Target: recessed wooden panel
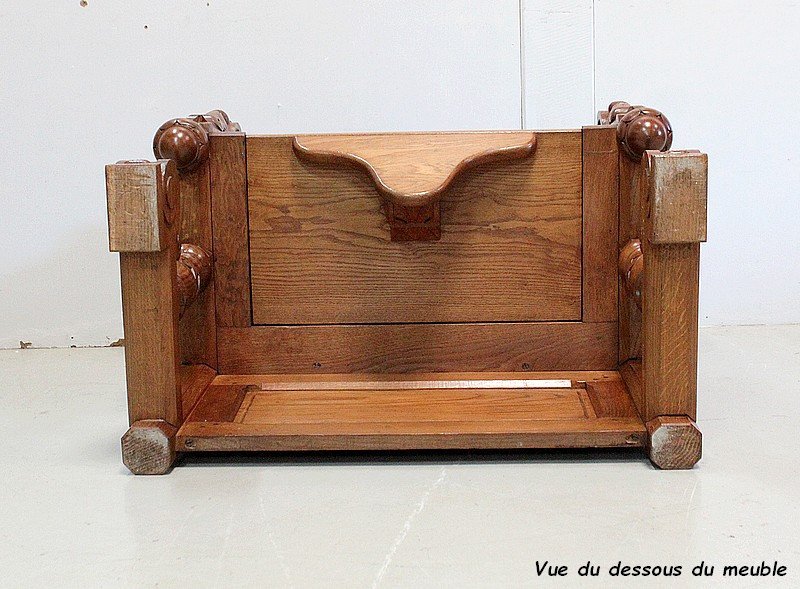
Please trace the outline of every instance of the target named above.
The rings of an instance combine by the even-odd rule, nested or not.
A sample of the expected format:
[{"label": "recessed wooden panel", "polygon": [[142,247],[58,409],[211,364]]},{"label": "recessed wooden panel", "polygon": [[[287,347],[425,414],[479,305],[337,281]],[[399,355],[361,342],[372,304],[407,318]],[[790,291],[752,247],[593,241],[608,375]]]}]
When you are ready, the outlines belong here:
[{"label": "recessed wooden panel", "polygon": [[[616,373],[572,372],[570,381],[582,384],[564,388],[533,388],[529,379],[513,379],[511,375],[471,374],[470,385],[463,388],[440,387],[436,384],[458,382],[465,374],[425,375],[431,388],[417,389],[417,381],[404,382],[402,375],[394,374],[366,378],[358,375],[337,375],[340,388],[328,388],[333,382],[323,377],[288,375],[264,391],[261,375],[253,375],[249,384],[240,375],[238,384],[217,385],[226,380],[222,376],[210,386],[177,435],[177,448],[188,451],[249,450],[488,448],[640,446],[645,442],[644,426],[632,407],[624,386]],[[487,388],[481,384],[495,382],[502,376],[503,388]],[[536,375],[550,382],[562,373],[543,373]],[[371,382],[386,385],[368,389],[353,386]]]},{"label": "recessed wooden panel", "polygon": [[534,391],[514,389],[408,390],[381,390],[380,392],[348,389],[324,391],[252,391],[247,394],[233,422],[250,424],[297,424],[376,423],[391,424],[409,422],[451,422],[461,420],[467,413],[477,422],[541,420],[557,418],[586,418],[587,414],[576,389],[539,389]]},{"label": "recessed wooden panel", "polygon": [[528,321],[580,320],[581,312],[581,132],[537,132],[537,149],[533,156],[516,162],[494,162],[463,172],[441,196],[442,236],[436,242],[392,242],[377,190],[363,168],[300,161],[292,149],[292,137],[247,137],[252,301],[254,323],[271,325]]}]

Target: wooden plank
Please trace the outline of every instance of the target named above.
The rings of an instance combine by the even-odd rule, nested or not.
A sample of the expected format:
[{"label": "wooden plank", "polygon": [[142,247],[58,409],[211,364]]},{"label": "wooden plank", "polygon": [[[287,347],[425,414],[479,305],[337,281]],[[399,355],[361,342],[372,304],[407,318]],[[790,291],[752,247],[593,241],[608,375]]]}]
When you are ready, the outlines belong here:
[{"label": "wooden plank", "polygon": [[213,381],[216,376],[216,372],[208,366],[201,364],[196,365],[182,365],[179,372],[180,382],[182,415],[187,416],[206,389]]},{"label": "wooden plank", "polygon": [[173,240],[171,246],[160,252],[124,252],[120,254],[120,264],[129,418],[130,424],[140,420],[162,419],[173,425],[180,425],[181,411],[178,373],[179,359],[178,310],[179,303],[176,280],[177,241]]},{"label": "wooden plank", "polygon": [[537,133],[537,148],[533,158],[478,167],[460,174],[442,197],[442,240],[434,242],[391,242],[381,201],[368,175],[360,170],[305,163],[294,155],[291,137],[247,137],[253,314],[255,323],[274,325],[374,323],[579,320],[581,310],[581,132]]},{"label": "wooden plank", "polygon": [[687,416],[693,422],[696,417],[699,275],[699,241],[705,238],[705,201],[707,158],[698,152],[676,152],[667,155],[650,151],[645,156],[644,166],[649,182],[647,197],[650,207],[642,225],[645,229],[642,244],[644,271],[642,298],[642,320],[643,338],[642,381],[644,401],[642,416],[646,421],[665,415]]},{"label": "wooden plank", "polygon": [[482,371],[609,370],[616,368],[616,323],[555,322],[550,323],[431,324],[385,325],[299,326],[258,326],[250,328],[224,328],[219,331],[220,374],[289,373],[381,373]]},{"label": "wooden plank", "polygon": [[569,382],[573,385],[593,381],[618,381],[622,378],[617,370],[607,371],[560,371],[513,373],[507,372],[480,372],[464,373],[458,372],[401,374],[397,373],[369,374],[241,374],[219,375],[212,381],[218,385],[250,385],[266,390],[326,390],[346,388],[376,390],[388,388],[415,389],[461,388],[539,388],[542,384],[562,381]]},{"label": "wooden plank", "polygon": [[212,197],[212,217],[215,261],[214,276],[216,307],[216,323],[218,327],[245,327],[251,325],[250,272],[247,202],[247,161],[245,137],[244,133],[218,133],[209,136],[210,152],[209,160]]},{"label": "wooden plank", "polygon": [[511,421],[588,418],[576,389],[563,389],[511,390],[507,389],[393,390],[371,391],[360,390],[300,391],[253,391],[249,392],[236,419],[238,423],[255,424],[309,424],[384,423],[389,428],[393,424],[413,422]]},{"label": "wooden plank", "polygon": [[301,429],[296,425],[278,425],[188,422],[179,430],[176,440],[179,451],[294,451],[317,450],[402,450],[407,449],[556,448],[619,447],[642,446],[646,437],[643,423],[637,418],[611,418],[506,421],[454,422],[426,422],[404,423],[392,428],[383,423],[306,424]]},{"label": "wooden plank", "polygon": [[[211,194],[209,164],[206,160],[195,170],[180,174],[180,197],[181,227],[179,235],[180,242],[199,246],[209,253],[214,251],[211,220]],[[215,295],[213,282],[210,282],[185,310],[179,322],[181,355],[182,362],[190,364],[204,364],[213,368],[217,366]]]},{"label": "wooden plank", "polygon": [[618,280],[617,276],[618,240],[618,197],[619,183],[618,150],[615,128],[607,126],[583,127],[583,280],[582,284],[583,322],[618,321]]},{"label": "wooden plank", "polygon": [[699,243],[657,245],[644,241],[643,246],[644,257],[643,324],[643,383],[645,406],[642,417],[647,421],[661,415],[685,415],[696,421],[697,354],[699,275]]}]

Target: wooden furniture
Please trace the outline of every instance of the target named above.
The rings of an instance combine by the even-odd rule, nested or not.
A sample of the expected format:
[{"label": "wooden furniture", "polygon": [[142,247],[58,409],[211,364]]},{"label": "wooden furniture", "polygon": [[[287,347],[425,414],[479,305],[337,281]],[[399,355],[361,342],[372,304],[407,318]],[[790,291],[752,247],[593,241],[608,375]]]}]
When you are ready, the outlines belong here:
[{"label": "wooden furniture", "polygon": [[155,162],[124,161],[106,167],[110,250],[120,252],[130,428],[122,439],[123,462],[136,474],[166,473],[181,452],[360,449],[642,447],[660,468],[690,468],[700,458],[701,436],[695,425],[699,243],[705,240],[707,157],[696,151],[670,151],[672,127],[659,111],[616,102],[599,115],[599,124],[571,131],[273,136],[244,134],[221,110],[165,122],[154,137]]}]

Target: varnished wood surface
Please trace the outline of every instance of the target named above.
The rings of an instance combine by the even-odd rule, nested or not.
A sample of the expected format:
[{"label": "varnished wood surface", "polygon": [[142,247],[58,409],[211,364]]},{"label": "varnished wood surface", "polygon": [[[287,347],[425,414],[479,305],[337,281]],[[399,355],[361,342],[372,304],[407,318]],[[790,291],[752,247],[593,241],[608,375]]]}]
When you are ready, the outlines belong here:
[{"label": "varnished wood surface", "polygon": [[628,391],[624,382],[620,380],[609,381],[591,381],[586,383],[586,393],[597,416],[600,417],[628,417],[638,415],[632,401],[631,396]]},{"label": "varnished wood surface", "polygon": [[583,321],[618,321],[618,294],[616,264],[617,258],[618,225],[619,155],[615,130],[609,126],[583,127]]},{"label": "varnished wood surface", "polygon": [[210,135],[210,156],[209,161],[212,196],[212,215],[214,242],[214,276],[216,311],[216,326],[221,327],[245,327],[251,324],[250,273],[250,263],[248,239],[246,147],[244,133],[222,133]]},{"label": "varnished wood surface", "polygon": [[379,392],[363,390],[297,391],[250,391],[245,397],[234,421],[239,423],[268,425],[370,423],[387,425],[409,422],[457,422],[463,419],[490,422],[586,418],[587,414],[575,389],[561,389],[514,390],[502,389],[465,389],[427,390],[387,389]]},{"label": "varnished wood surface", "polygon": [[369,174],[378,190],[394,204],[405,206],[422,206],[430,203],[445,191],[460,172],[474,165],[526,157],[533,153],[536,142],[534,134],[528,131],[506,132],[418,133],[301,135],[293,138],[293,146],[298,155],[306,160],[330,163],[345,161],[358,164]]},{"label": "varnished wood surface", "polygon": [[180,366],[179,373],[181,397],[182,416],[188,416],[200,397],[216,376],[216,372],[208,366],[200,364],[198,365],[184,365]]},{"label": "varnished wood surface", "polygon": [[616,323],[553,322],[539,323],[440,324],[308,326],[258,326],[250,328],[221,328],[219,332],[220,374],[298,373],[384,373],[476,371],[609,370],[616,368]]},{"label": "varnished wood surface", "polygon": [[[262,450],[480,448],[642,446],[645,441],[645,427],[634,411],[621,380],[610,373],[596,373],[597,380],[587,380],[585,385],[562,388],[439,388],[421,389],[397,384],[396,388],[368,389],[349,387],[351,383],[370,382],[368,374],[340,384],[346,388],[337,389],[301,388],[294,390],[262,390],[261,376],[255,375],[250,383],[227,384],[210,386],[177,435],[178,449],[190,451],[221,450]],[[457,382],[456,375],[440,375],[440,382]],[[551,378],[559,373],[543,373]]]},{"label": "varnished wood surface", "polygon": [[[538,133],[537,151],[531,158],[476,167],[457,176],[442,197],[442,235],[438,242],[392,242],[372,180],[360,170],[303,163],[292,152],[291,137],[247,137],[247,148],[253,317],[256,324],[277,325],[314,324],[580,320],[581,312],[581,132]],[[237,235],[230,248],[245,249],[245,240]]]},{"label": "varnished wood surface", "polygon": [[[207,252],[213,252],[213,242],[211,212],[211,193],[209,167],[208,161],[204,161],[193,170],[181,173],[179,178],[181,219],[179,237],[181,243],[195,244]],[[215,295],[213,281],[203,288],[191,305],[184,309],[179,322],[181,351],[181,361],[193,364],[204,364],[216,368],[217,359],[215,317]]]}]

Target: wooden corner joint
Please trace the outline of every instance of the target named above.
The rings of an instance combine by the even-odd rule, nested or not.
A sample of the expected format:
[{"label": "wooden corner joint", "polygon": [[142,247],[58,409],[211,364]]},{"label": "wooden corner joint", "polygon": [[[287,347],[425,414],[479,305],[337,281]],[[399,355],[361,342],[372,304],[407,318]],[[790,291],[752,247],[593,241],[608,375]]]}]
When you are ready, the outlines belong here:
[{"label": "wooden corner joint", "polygon": [[153,419],[151,420],[141,420],[133,423],[121,439],[123,464],[134,474],[152,475],[165,474],[170,470],[176,459],[175,440],[177,428],[164,420]]},{"label": "wooden corner joint", "polygon": [[687,416],[659,416],[646,423],[649,440],[648,449],[650,461],[657,467],[666,470],[691,469],[702,457],[702,434],[693,421]]},{"label": "wooden corner joint", "polygon": [[531,155],[535,151],[536,137],[531,131],[516,132],[367,134],[361,135],[318,135],[296,136],[292,142],[297,157],[305,161],[327,164],[354,164],[367,172],[382,200],[382,206],[388,220],[391,241],[421,241],[438,240],[441,235],[441,197],[463,171],[478,165],[523,158]]},{"label": "wooden corner joint", "polygon": [[180,247],[180,254],[176,264],[178,290],[180,297],[180,316],[186,309],[199,295],[211,280],[212,272],[212,255],[201,247],[193,244],[183,243]]},{"label": "wooden corner joint", "polygon": [[179,217],[180,190],[175,163],[169,160],[150,162],[143,160],[128,160],[106,166],[106,180],[110,252],[160,252],[167,248],[176,228],[176,221]]},{"label": "wooden corner joint", "polygon": [[208,133],[233,132],[241,131],[238,123],[232,122],[224,111],[216,109],[204,114],[191,115],[187,117],[170,119],[160,126],[153,139],[153,150],[157,158],[174,160],[180,173],[192,171],[197,168],[207,159],[209,147]]},{"label": "wooden corner joint", "polygon": [[623,152],[631,159],[635,161],[640,161],[647,150],[666,151],[670,149],[673,138],[673,132],[670,122],[664,114],[655,109],[639,105],[631,105],[624,101],[614,101],[609,105],[608,110],[598,112],[598,124],[616,125],[618,141]]}]

